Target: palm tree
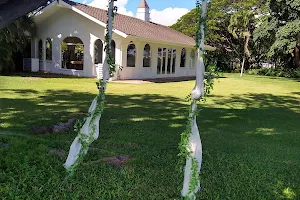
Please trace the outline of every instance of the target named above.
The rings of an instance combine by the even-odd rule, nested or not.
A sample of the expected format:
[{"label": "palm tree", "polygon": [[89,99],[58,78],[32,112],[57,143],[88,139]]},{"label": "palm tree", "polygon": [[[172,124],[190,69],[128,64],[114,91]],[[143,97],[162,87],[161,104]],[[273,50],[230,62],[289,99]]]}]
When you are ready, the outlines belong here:
[{"label": "palm tree", "polygon": [[251,35],[251,28],[255,19],[254,14],[252,10],[244,10],[236,12],[235,12],[231,15],[229,27],[228,25],[228,31],[232,34],[234,38],[239,39],[243,38],[244,42],[243,47],[244,45],[243,59],[241,69],[241,75],[239,76],[243,76],[244,67],[246,58],[247,59],[249,59],[251,54],[248,47],[249,46],[249,42]]}]

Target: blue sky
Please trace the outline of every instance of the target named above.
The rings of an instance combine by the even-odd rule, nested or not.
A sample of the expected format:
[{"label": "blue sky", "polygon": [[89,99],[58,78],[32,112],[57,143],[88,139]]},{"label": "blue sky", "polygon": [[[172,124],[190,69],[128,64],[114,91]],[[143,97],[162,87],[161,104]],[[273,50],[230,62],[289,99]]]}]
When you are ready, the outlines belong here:
[{"label": "blue sky", "polygon": [[[169,26],[177,22],[180,17],[187,13],[193,8],[195,7],[195,0],[146,0],[150,8],[150,15],[151,21],[157,23]],[[132,17],[136,15],[137,8],[141,1],[142,0],[119,0],[115,3],[118,7],[118,13],[127,15]],[[107,7],[108,0],[74,0],[81,3],[89,4],[95,7],[101,8],[102,9],[106,9]]]},{"label": "blue sky", "polygon": [[[176,8],[174,7],[181,8],[186,8],[190,10],[195,7],[195,0],[147,0],[147,2],[149,5],[149,6],[151,9],[162,10],[169,7]],[[138,6],[141,0],[129,0],[127,6],[126,4],[126,9],[135,13]],[[74,1],[82,3],[82,0],[76,0]],[[92,2],[92,0],[87,0],[87,4]],[[108,0],[104,0],[102,1],[106,1]]]}]

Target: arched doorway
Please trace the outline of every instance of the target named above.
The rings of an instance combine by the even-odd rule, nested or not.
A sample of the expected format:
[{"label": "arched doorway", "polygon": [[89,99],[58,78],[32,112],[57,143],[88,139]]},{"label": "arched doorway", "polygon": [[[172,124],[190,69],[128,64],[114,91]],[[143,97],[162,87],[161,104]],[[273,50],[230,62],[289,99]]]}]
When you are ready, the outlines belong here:
[{"label": "arched doorway", "polygon": [[103,50],[104,46],[102,40],[98,39],[95,41],[94,48],[94,61],[96,73],[93,75],[97,75],[97,78],[102,78],[103,76]]},{"label": "arched doorway", "polygon": [[94,56],[94,62],[96,65],[99,64],[103,64],[103,42],[99,39],[98,38],[95,42],[94,49],[95,47]]},{"label": "arched doorway", "polygon": [[65,69],[70,69],[83,70],[84,64],[84,46],[82,40],[77,37],[66,37],[61,44],[62,62],[62,68]]}]

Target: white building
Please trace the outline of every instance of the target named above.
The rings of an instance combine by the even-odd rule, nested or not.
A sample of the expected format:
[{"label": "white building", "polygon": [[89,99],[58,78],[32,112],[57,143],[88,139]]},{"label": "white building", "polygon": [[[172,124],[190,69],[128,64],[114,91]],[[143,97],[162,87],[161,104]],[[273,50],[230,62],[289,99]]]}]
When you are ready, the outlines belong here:
[{"label": "white building", "polygon": [[[32,40],[32,57],[39,59],[39,70],[53,73],[92,77],[102,77],[102,67],[104,51],[104,42],[105,30],[107,19],[107,11],[86,5],[66,0],[58,0],[50,4],[35,15],[34,20],[37,26],[37,34]],[[142,0],[137,12],[137,18],[117,14],[114,20],[114,25],[112,47],[116,64],[123,69],[118,70],[113,79],[147,79],[173,77],[191,76],[195,76],[194,62],[195,58],[194,39],[187,36],[168,27],[151,22],[150,17],[149,7],[146,1]],[[213,50],[211,46],[206,46],[206,49]]]}]

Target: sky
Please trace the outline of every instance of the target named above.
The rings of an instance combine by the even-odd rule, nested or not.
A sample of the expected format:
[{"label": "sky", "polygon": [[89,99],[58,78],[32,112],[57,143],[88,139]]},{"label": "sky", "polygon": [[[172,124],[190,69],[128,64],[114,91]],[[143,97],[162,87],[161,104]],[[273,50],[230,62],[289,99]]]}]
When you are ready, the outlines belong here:
[{"label": "sky", "polygon": [[[195,7],[195,0],[146,0],[150,8],[150,13],[151,21],[168,26],[174,24],[182,16],[187,13],[193,8]],[[114,3],[118,6],[118,12],[125,15],[134,16],[136,15],[137,8],[141,0],[118,0]],[[107,9],[107,0],[76,0],[74,1],[105,9]]]}]

